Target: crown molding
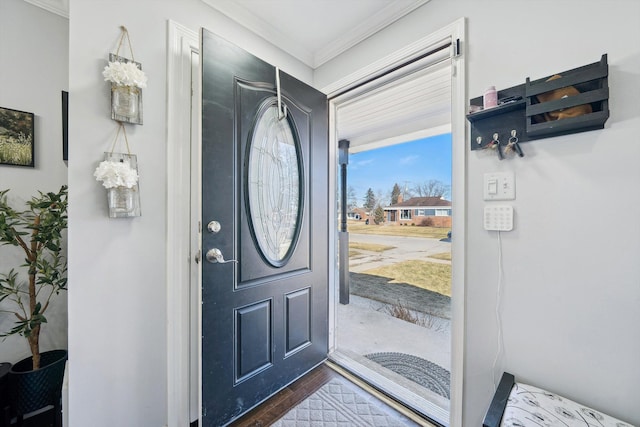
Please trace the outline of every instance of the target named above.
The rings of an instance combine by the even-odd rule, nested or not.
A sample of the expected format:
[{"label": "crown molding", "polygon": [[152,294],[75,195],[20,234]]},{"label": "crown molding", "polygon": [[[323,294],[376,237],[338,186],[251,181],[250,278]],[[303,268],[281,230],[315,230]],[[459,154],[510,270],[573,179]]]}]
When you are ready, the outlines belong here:
[{"label": "crown molding", "polygon": [[68,19],[69,17],[69,0],[23,0],[26,2]]},{"label": "crown molding", "polygon": [[313,54],[269,23],[242,6],[232,1],[208,0],[201,0],[206,4],[264,39],[284,51],[288,53],[310,67],[313,67]]},{"label": "crown molding", "polygon": [[346,33],[330,42],[315,53],[300,45],[295,38],[285,34],[279,30],[272,24],[264,20],[236,2],[223,0],[201,0],[206,4],[299,60],[308,66],[314,69],[325,63],[379,31],[421,6],[430,0],[416,0],[408,4],[394,0],[387,6],[381,9],[374,15],[363,21]]},{"label": "crown molding", "polygon": [[394,1],[371,17],[367,19],[342,36],[320,49],[315,53],[312,67],[316,68],[332,59],[398,20],[429,1],[430,0],[417,0],[408,5],[404,5]]}]

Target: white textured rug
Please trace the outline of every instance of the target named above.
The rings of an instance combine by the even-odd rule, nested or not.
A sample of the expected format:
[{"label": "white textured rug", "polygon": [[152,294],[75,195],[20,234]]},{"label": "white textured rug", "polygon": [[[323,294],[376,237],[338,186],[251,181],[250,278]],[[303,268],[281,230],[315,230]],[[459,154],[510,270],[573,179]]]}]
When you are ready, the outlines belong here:
[{"label": "white textured rug", "polygon": [[377,426],[381,427],[390,426],[417,426],[417,424],[373,396],[366,394],[354,384],[344,382],[334,379],[326,384],[313,394],[292,409],[272,425],[278,427],[306,427],[310,426],[329,427],[345,427],[358,426],[366,427]]}]

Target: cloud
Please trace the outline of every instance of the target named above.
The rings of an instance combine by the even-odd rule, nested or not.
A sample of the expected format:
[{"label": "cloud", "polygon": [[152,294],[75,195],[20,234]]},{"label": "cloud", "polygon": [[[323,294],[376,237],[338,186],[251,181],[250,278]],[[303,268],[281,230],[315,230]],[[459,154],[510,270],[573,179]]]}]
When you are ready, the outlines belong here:
[{"label": "cloud", "polygon": [[366,160],[361,160],[357,161],[352,164],[349,165],[350,169],[356,169],[360,167],[365,167],[370,165],[374,163],[376,161],[373,159],[364,159]]},{"label": "cloud", "polygon": [[419,158],[421,156],[415,155],[409,155],[409,156],[399,159],[399,164],[404,165],[412,164],[416,162]]}]

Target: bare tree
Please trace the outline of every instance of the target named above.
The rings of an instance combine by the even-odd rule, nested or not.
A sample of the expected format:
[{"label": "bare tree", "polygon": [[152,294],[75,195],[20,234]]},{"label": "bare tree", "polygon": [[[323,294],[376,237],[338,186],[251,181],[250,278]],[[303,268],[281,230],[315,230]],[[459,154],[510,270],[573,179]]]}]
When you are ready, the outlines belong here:
[{"label": "bare tree", "polygon": [[355,189],[352,186],[348,186],[347,193],[347,201],[348,209],[351,210],[357,207],[358,205],[356,193]]},{"label": "bare tree", "polygon": [[378,189],[376,193],[375,206],[383,206],[383,207],[388,205],[390,200],[389,195],[384,195],[383,191],[379,189]]},{"label": "bare tree", "polygon": [[450,185],[445,184],[438,180],[432,179],[421,183],[423,184],[418,184],[412,188],[412,192],[418,197],[438,197],[447,198],[450,193]]}]

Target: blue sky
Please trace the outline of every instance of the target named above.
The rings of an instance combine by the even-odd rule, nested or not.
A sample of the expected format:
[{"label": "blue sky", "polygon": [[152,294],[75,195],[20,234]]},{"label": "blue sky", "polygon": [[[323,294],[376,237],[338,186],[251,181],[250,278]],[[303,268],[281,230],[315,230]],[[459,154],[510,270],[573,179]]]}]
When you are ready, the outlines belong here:
[{"label": "blue sky", "polygon": [[347,184],[354,188],[359,206],[363,202],[367,189],[372,188],[375,194],[380,190],[385,197],[390,193],[395,182],[402,188],[406,185],[409,189],[417,184],[434,179],[438,180],[447,185],[451,185],[451,134],[445,134],[423,139],[350,155],[349,160]]}]

